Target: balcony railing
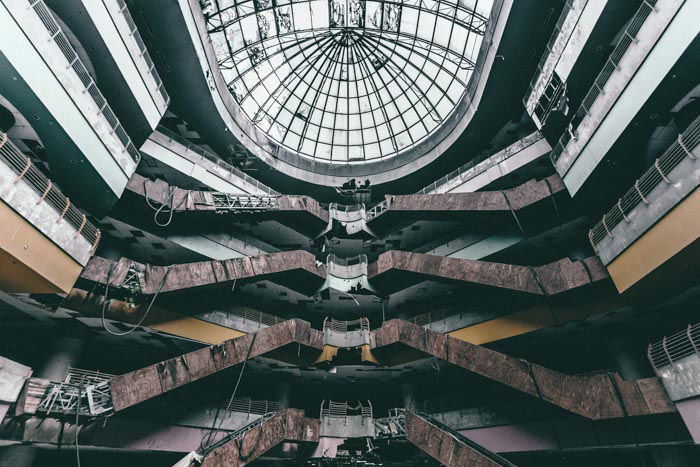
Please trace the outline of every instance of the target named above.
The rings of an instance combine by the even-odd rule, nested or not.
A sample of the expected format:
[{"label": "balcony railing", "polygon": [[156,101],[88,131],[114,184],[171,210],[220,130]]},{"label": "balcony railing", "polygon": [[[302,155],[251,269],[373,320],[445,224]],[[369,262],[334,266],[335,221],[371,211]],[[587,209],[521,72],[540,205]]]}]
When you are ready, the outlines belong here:
[{"label": "balcony railing", "polygon": [[22,180],[34,189],[36,193],[40,195],[40,202],[44,201],[53,207],[60,215],[59,219],[65,219],[70,225],[76,229],[75,236],[82,235],[92,246],[91,252],[95,250],[100,240],[101,232],[88,220],[85,214],[72,204],[68,198],[32,163],[30,158],[23,154],[8,137],[5,133],[0,132],[0,159],[12,169],[17,175],[16,181]]},{"label": "balcony railing", "polygon": [[657,342],[649,344],[647,354],[652,367],[658,372],[659,368],[673,363],[687,356],[700,352],[700,323],[696,323],[688,326],[685,330],[680,331]]},{"label": "balcony railing", "polygon": [[640,203],[649,204],[647,197],[660,183],[665,182],[669,183],[668,174],[682,161],[687,157],[693,159],[692,151],[700,144],[700,118],[698,116],[678,138],[635,183],[633,187],[622,196],[611,210],[606,213],[598,224],[589,231],[589,238],[594,249],[606,237],[613,237],[612,229],[624,220],[628,220],[628,216]]},{"label": "balcony railing", "polygon": [[585,117],[590,113],[590,108],[601,94],[608,81],[614,72],[620,69],[619,62],[630,46],[638,41],[637,34],[655,7],[657,0],[644,0],[622,33],[616,45],[582,102],[570,121],[570,128],[561,136],[557,145],[552,151],[550,156],[552,161],[555,165]]},{"label": "balcony railing", "polygon": [[281,317],[263,312],[246,306],[236,305],[231,306],[220,310],[228,315],[233,315],[249,321],[259,323],[266,326],[271,326],[287,320]]},{"label": "balcony railing", "polygon": [[[567,0],[564,6],[548,42],[545,47],[546,51],[542,56],[539,62],[535,73],[529,85],[529,87],[523,99],[524,106],[527,107],[528,101],[536,83],[543,71],[544,66],[549,56],[554,52],[553,48],[557,39],[562,32],[561,28],[566,20],[573,7],[575,0]],[[581,12],[585,7],[588,1],[589,0],[583,0],[580,8]]]},{"label": "balcony railing", "polygon": [[218,156],[193,143],[164,126],[159,125],[156,130],[189,150],[217,165],[237,177],[242,179],[262,191],[272,196],[279,196],[280,193],[265,185],[245,173],[239,169],[226,162]]},{"label": "balcony railing", "polygon": [[123,145],[125,149],[137,164],[140,159],[140,154],[134,145],[84,65],[47,7],[43,0],[30,0],[30,4],[50,35],[50,39],[54,41],[84,86],[86,90],[98,108],[101,114],[104,116],[114,133]]},{"label": "balcony railing", "polygon": [[153,61],[140,34],[124,0],[116,0],[117,5],[128,26],[129,30],[129,34],[133,37],[148,68],[148,72],[155,81],[157,89],[164,101],[164,105],[167,107],[170,101],[170,97],[167,92],[161,79],[156,69]]}]

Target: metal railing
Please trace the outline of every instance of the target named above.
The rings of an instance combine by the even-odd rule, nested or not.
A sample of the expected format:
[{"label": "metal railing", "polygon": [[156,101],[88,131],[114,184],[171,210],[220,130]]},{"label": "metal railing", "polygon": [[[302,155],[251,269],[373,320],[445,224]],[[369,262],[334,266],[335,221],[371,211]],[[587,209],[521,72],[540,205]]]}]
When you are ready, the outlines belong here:
[{"label": "metal railing", "polygon": [[113,410],[110,386],[111,381],[114,375],[93,371],[70,368],[63,382],[50,382],[36,410],[48,416],[52,414],[63,415],[69,415],[78,413],[82,416],[93,417],[105,414]]},{"label": "metal railing", "polygon": [[251,212],[257,212],[277,209],[277,196],[271,196],[236,195],[228,193],[211,192],[213,204],[216,211]]},{"label": "metal railing", "polygon": [[370,327],[368,318],[364,317],[354,320],[345,321],[337,320],[331,318],[325,317],[323,324],[323,328],[324,332],[327,329],[338,332],[348,332],[361,330],[365,330],[369,331]]},{"label": "metal railing", "polygon": [[71,203],[69,199],[44,175],[39,168],[32,163],[30,158],[23,154],[4,132],[0,132],[0,157],[17,175],[15,182],[22,180],[34,189],[41,197],[39,202],[44,201],[53,207],[60,215],[59,220],[64,219],[76,229],[75,236],[82,235],[92,246],[91,251],[95,250],[100,240],[101,233],[93,223],[87,220],[86,215]]},{"label": "metal railing", "polygon": [[120,13],[124,18],[130,31],[129,34],[133,37],[148,68],[148,72],[152,77],[156,83],[157,89],[164,101],[164,105],[167,107],[170,101],[170,97],[165,89],[164,84],[157,71],[154,63],[132,17],[124,0],[116,0],[117,5]]},{"label": "metal railing", "polygon": [[[536,71],[530,83],[527,91],[523,100],[523,104],[527,109],[527,103],[536,83],[543,71],[544,64],[546,63],[549,56],[554,52],[553,47],[557,39],[562,32],[561,28],[569,14],[573,8],[573,5],[576,0],[567,0],[558,19],[550,38],[545,46],[546,51],[542,56],[537,66]],[[583,11],[588,3],[588,0],[582,0],[582,4],[580,10]]]},{"label": "metal railing", "polygon": [[140,153],[134,145],[89,73],[46,5],[43,0],[30,0],[29,3],[49,33],[50,39],[54,41],[82,83],[101,113],[107,121],[113,131],[133,160],[138,163],[140,159]]},{"label": "metal railing", "polygon": [[615,47],[602,68],[571,120],[569,130],[564,132],[550,155],[552,162],[555,164],[572,138],[581,122],[589,114],[589,110],[599,96],[603,93],[603,89],[614,72],[620,69],[619,62],[631,44],[639,40],[635,37],[648,17],[655,8],[656,0],[645,0],[640,6],[622,33]]},{"label": "metal railing", "polygon": [[373,206],[373,207],[366,211],[366,220],[368,221],[375,218],[384,212],[388,209],[391,203],[391,198],[386,198],[384,200]]},{"label": "metal railing", "polygon": [[321,417],[344,417],[356,415],[360,415],[363,417],[373,418],[373,411],[371,401],[367,400],[366,403],[359,401],[355,405],[351,405],[347,402],[335,402],[331,400],[326,401],[325,398],[322,402],[320,411]]},{"label": "metal railing", "polygon": [[460,312],[446,308],[444,309],[440,309],[421,314],[407,320],[419,326],[426,326],[436,322],[441,321],[453,316],[460,314]]},{"label": "metal railing", "polygon": [[261,418],[257,419],[237,430],[228,434],[220,440],[214,443],[200,451],[201,455],[205,456],[216,449],[233,440],[242,436],[253,429],[260,427],[268,420],[277,414],[277,412],[265,413]]},{"label": "metal railing", "polygon": [[433,418],[429,414],[417,412],[412,412],[418,417],[427,423],[455,438],[459,442],[469,447],[484,456],[492,460],[499,465],[516,467],[515,465],[500,455],[485,448],[479,444],[463,435],[457,431]]},{"label": "metal railing", "polygon": [[[488,170],[514,155],[543,139],[541,133],[535,132],[514,143],[496,154],[492,154],[485,152],[468,162],[459,167],[455,170],[436,180],[419,191],[415,194],[429,194],[451,181],[457,179],[464,181]],[[508,150],[513,146],[522,141],[527,145],[517,151]]]},{"label": "metal railing", "polygon": [[647,197],[661,182],[671,183],[667,175],[685,158],[695,159],[691,152],[700,144],[700,117],[697,117],[677,139],[654,163],[617,202],[589,232],[589,239],[594,249],[606,237],[613,237],[612,229],[624,220],[628,220],[628,214],[641,203],[649,204]]},{"label": "metal railing", "polygon": [[649,344],[647,354],[649,361],[658,374],[659,368],[668,365],[685,357],[700,352],[700,322],[689,326],[684,330],[667,337],[665,335],[662,340]]},{"label": "metal railing", "polygon": [[278,412],[281,408],[279,403],[275,401],[265,400],[254,400],[249,397],[239,397],[241,398],[225,399],[215,406],[228,411],[255,415],[264,415],[270,413]]},{"label": "metal railing", "polygon": [[241,318],[268,326],[274,325],[278,323],[286,321],[286,319],[245,306],[239,305],[231,305],[231,306],[217,311],[240,317]]},{"label": "metal railing", "polygon": [[218,156],[211,152],[191,142],[185,138],[162,125],[158,125],[157,131],[183,146],[188,150],[217,165],[237,177],[254,186],[258,189],[272,196],[280,196],[280,193],[267,186],[228,163]]}]

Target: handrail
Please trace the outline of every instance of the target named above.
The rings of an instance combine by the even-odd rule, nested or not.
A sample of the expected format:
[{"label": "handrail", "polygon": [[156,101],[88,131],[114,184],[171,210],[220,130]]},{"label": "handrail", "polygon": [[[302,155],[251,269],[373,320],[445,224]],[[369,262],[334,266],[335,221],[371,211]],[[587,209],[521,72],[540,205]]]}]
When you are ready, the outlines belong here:
[{"label": "handrail", "polygon": [[124,0],[116,0],[117,5],[129,28],[129,33],[134,39],[145,62],[148,67],[148,71],[156,83],[157,89],[164,101],[165,108],[167,107],[170,101],[170,97],[165,88],[164,84],[157,71],[154,63],[141,36],[130,12]]},{"label": "handrail", "polygon": [[278,323],[286,321],[286,319],[251,308],[243,305],[230,305],[232,306],[219,310],[229,315],[234,315],[250,321],[256,322],[267,326],[271,326]]},{"label": "handrail", "polygon": [[327,329],[332,331],[343,332],[347,332],[361,330],[369,330],[369,321],[367,317],[362,317],[358,319],[346,321],[336,320],[334,318],[330,318],[326,317],[323,323],[323,328],[324,332]]},{"label": "handrail", "polygon": [[[561,27],[569,14],[573,8],[574,0],[566,0],[565,4],[554,27],[554,29],[545,47],[546,51],[543,54],[537,66],[536,72],[531,80],[527,91],[523,99],[524,106],[527,107],[527,103],[536,83],[543,71],[543,67],[547,60],[549,55],[553,53],[553,46],[561,32]],[[588,3],[588,0],[583,0],[580,10],[583,11]]]},{"label": "handrail", "polygon": [[321,404],[321,408],[320,412],[321,416],[334,417],[345,417],[355,415],[360,415],[363,417],[373,418],[373,411],[371,402],[368,400],[365,405],[359,400],[356,405],[350,405],[347,401],[343,402],[335,402],[331,400],[326,401],[325,398]]},{"label": "handrail", "polygon": [[[487,152],[483,152],[481,157],[479,155],[461,166],[418,191],[416,194],[430,194],[440,187],[451,181],[459,178],[466,182],[465,176],[472,175],[476,176],[497,165],[520,151],[513,152],[508,149],[521,141],[529,144],[522,149],[529,147],[543,139],[542,133],[535,132],[519,140],[494,154]],[[369,211],[368,212],[368,219],[370,218]]]},{"label": "handrail", "polygon": [[475,451],[499,464],[499,465],[516,467],[515,465],[500,455],[487,449],[448,426],[438,421],[429,415],[421,412],[414,412],[412,413],[427,423],[448,434],[461,443],[468,446]]},{"label": "handrail", "polygon": [[697,353],[700,346],[700,323],[690,324],[683,330],[662,339],[654,343],[650,343],[648,347],[647,354],[649,360],[656,373],[659,374],[659,368],[667,365],[671,365],[675,362],[687,356]]},{"label": "handrail", "polygon": [[619,62],[631,44],[639,40],[635,37],[652,11],[654,11],[657,0],[645,0],[639,7],[621,35],[615,47],[602,68],[585,97],[583,99],[578,109],[573,115],[570,121],[570,131],[565,131],[560,138],[557,145],[552,151],[550,155],[552,161],[555,165],[558,160],[582,121],[589,114],[589,110],[598,97],[603,93],[603,89],[615,70],[619,69]]},{"label": "handrail", "polygon": [[95,225],[87,219],[84,213],[74,205],[70,201],[41,171],[38,167],[31,163],[31,159],[22,153],[8,137],[6,133],[0,132],[0,157],[18,176],[17,181],[22,180],[34,189],[41,197],[39,202],[45,202],[52,206],[56,212],[72,226],[76,229],[76,236],[80,235],[91,244],[91,252],[95,251],[102,235]]},{"label": "handrail", "polygon": [[29,4],[34,10],[49,34],[50,40],[54,41],[84,86],[101,113],[105,118],[113,131],[133,160],[138,164],[140,158],[140,154],[106,100],[77,54],[43,0],[30,0]]},{"label": "handrail", "polygon": [[425,326],[429,325],[438,321],[444,320],[453,316],[460,314],[460,311],[454,311],[449,308],[442,308],[444,309],[433,310],[413,317],[407,320],[419,326]]},{"label": "handrail", "polygon": [[668,174],[687,157],[693,159],[692,151],[700,144],[700,117],[697,117],[678,138],[654,163],[617,202],[589,232],[589,240],[594,248],[607,237],[613,237],[611,230],[624,220],[628,221],[628,215],[641,203],[649,204],[647,197],[661,182],[668,182]]},{"label": "handrail", "polygon": [[271,412],[265,414],[261,417],[242,427],[237,430],[230,433],[221,439],[200,451],[201,455],[205,456],[220,447],[234,439],[239,437],[245,433],[259,426],[277,414],[277,412]]},{"label": "handrail", "polygon": [[231,165],[215,154],[195,144],[166,127],[162,125],[157,125],[157,131],[183,146],[187,149],[210,161],[239,178],[240,178],[264,192],[272,196],[280,196],[281,194],[248,175],[241,170]]}]

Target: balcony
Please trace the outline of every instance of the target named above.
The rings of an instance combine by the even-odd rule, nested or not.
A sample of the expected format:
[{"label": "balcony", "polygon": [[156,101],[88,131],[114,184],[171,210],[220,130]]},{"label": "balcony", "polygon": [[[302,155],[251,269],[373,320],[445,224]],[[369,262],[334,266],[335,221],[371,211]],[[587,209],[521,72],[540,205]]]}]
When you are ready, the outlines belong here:
[{"label": "balcony", "polygon": [[156,69],[155,65],[137,28],[124,0],[106,0],[102,1],[80,0],[45,0],[47,6],[60,17],[85,47],[96,75],[95,79],[99,82],[109,83],[104,92],[114,111],[138,147],[155,129],[168,107],[170,98]]},{"label": "balcony", "polygon": [[[198,189],[202,186],[206,186],[216,191],[235,194],[262,196],[279,196],[278,192],[251,177],[241,170],[231,165],[215,154],[191,142],[167,128],[161,125],[157,129],[141,147],[141,152],[150,158],[154,159],[160,172],[167,172],[177,178],[181,178],[182,174],[186,174],[190,180],[190,184],[180,184],[182,188]],[[153,165],[152,161],[147,161],[147,166]]]},{"label": "balcony", "polygon": [[700,25],[692,19],[700,16],[700,4],[696,2],[685,2],[678,0],[644,1],[619,36],[618,42],[573,116],[568,127],[551,153],[551,159],[573,197],[583,186],[614,144],[631,123],[634,117],[657,89],[672,68],[677,64],[700,30]]},{"label": "balcony", "polygon": [[71,288],[100,241],[100,232],[74,204],[10,141],[4,133],[0,133],[0,217],[5,227],[0,234],[0,289],[9,292],[49,293],[68,292]]},{"label": "balcony", "polygon": [[[517,173],[521,173],[531,167],[533,162],[549,152],[551,148],[549,144],[539,132],[535,132],[519,140],[502,150],[483,160],[475,159],[465,164],[420,190],[417,194],[455,193],[474,192],[483,189],[493,182],[503,177]],[[525,174],[523,178],[532,178],[534,174]]]},{"label": "balcony", "polygon": [[103,215],[117,201],[141,157],[130,138],[54,17],[43,1],[32,1],[27,5],[16,1],[0,4],[0,40],[9,47],[3,47],[0,68],[5,76],[10,77],[0,84],[0,92],[24,115],[29,118],[47,150],[47,155],[53,178],[82,206],[97,216]]},{"label": "balcony", "polygon": [[689,262],[692,268],[693,261],[688,261],[700,234],[700,224],[697,210],[700,205],[700,195],[697,188],[700,183],[700,117],[698,117],[634,184],[603,217],[589,233],[590,242],[607,268],[619,291],[624,292],[655,271],[670,281],[672,272],[677,286],[685,282],[693,275],[689,267],[672,267],[675,261]]}]

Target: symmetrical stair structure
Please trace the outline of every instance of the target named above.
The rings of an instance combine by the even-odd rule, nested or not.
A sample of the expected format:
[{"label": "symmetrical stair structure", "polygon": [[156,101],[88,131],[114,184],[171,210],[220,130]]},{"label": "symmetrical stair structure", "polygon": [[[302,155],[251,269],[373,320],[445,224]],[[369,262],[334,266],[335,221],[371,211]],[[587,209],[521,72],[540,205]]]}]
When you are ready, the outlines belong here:
[{"label": "symmetrical stair structure", "polygon": [[700,324],[695,324],[700,292],[700,0],[369,0],[0,0],[0,466],[111,465],[214,467],[253,465],[362,466],[700,466]]}]

